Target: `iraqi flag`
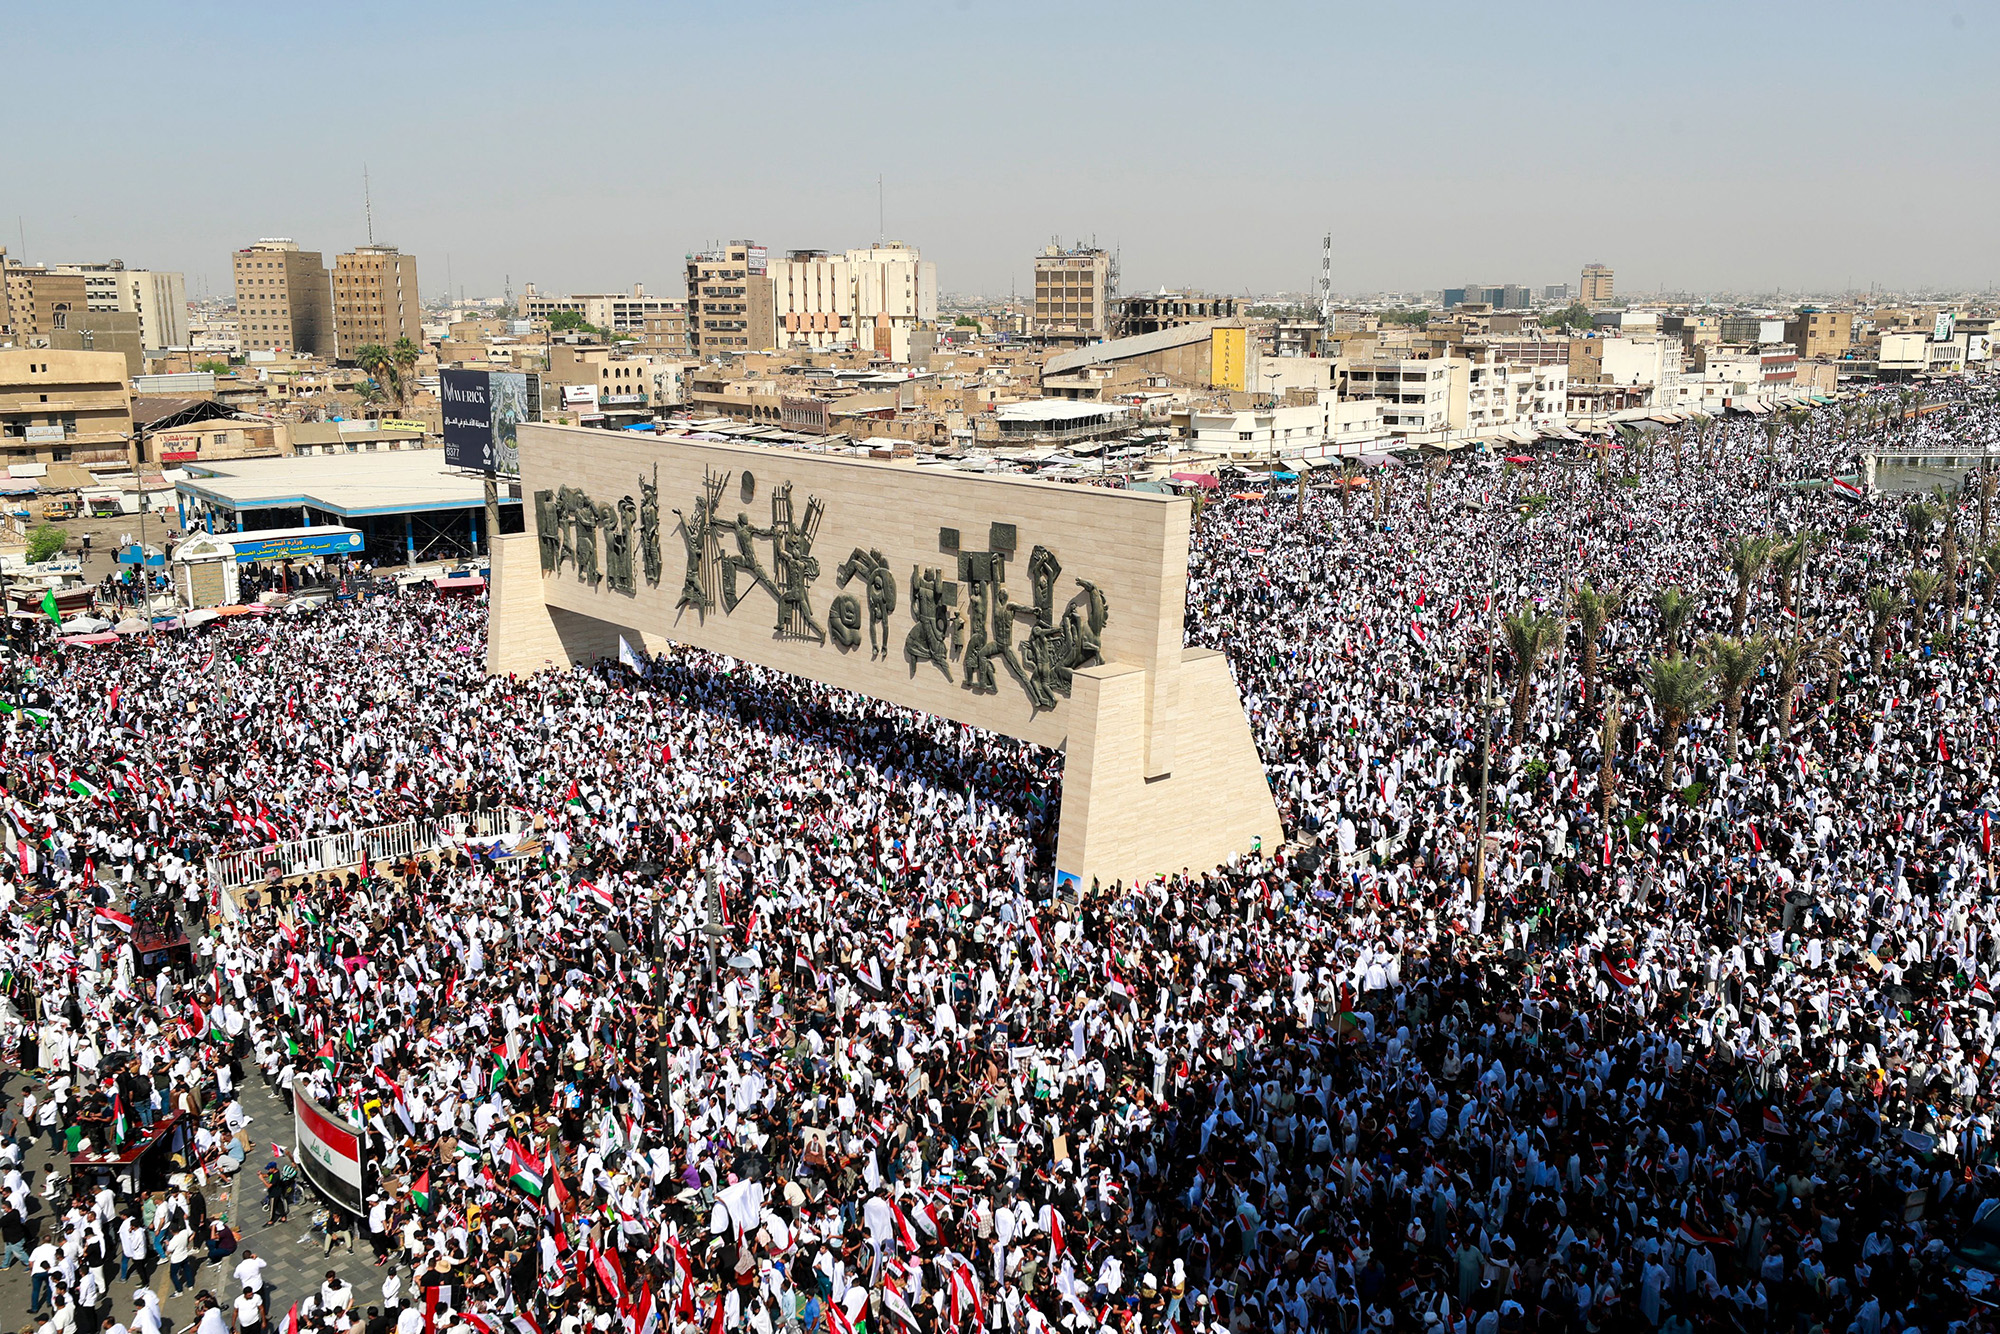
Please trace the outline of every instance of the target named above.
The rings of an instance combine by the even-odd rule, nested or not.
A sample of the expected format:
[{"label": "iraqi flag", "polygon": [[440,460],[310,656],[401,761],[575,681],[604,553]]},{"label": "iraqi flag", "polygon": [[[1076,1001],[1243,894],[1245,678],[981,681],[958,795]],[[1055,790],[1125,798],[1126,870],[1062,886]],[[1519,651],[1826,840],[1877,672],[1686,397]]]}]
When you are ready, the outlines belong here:
[{"label": "iraqi flag", "polygon": [[1427,628],[1418,620],[1412,619],[1409,628],[1409,632],[1413,640],[1420,646],[1427,646],[1429,635]]},{"label": "iraqi flag", "polygon": [[1857,504],[1863,503],[1867,500],[1866,492],[1858,484],[1839,477],[1829,475],[1828,482],[1829,493],[1842,499]]},{"label": "iraqi flag", "polygon": [[134,932],[135,927],[134,919],[128,915],[106,907],[98,907],[94,913],[95,920],[118,928],[128,933]]},{"label": "iraqi flag", "polygon": [[586,891],[591,900],[607,911],[611,911],[615,906],[614,896],[608,887],[599,882],[589,881],[580,886]]},{"label": "iraqi flag", "polygon": [[1625,960],[1622,967],[1607,953],[1600,955],[1601,966],[1620,991],[1629,992],[1638,986],[1638,980],[1633,970],[1634,964],[1630,959]]},{"label": "iraqi flag", "polygon": [[1791,1132],[1781,1111],[1775,1107],[1765,1107],[1762,1117],[1762,1129],[1765,1136],[1789,1136]]},{"label": "iraqi flag", "polygon": [[1951,757],[1945,735],[1940,731],[1937,740],[1938,757],[1941,763],[1950,763]]}]

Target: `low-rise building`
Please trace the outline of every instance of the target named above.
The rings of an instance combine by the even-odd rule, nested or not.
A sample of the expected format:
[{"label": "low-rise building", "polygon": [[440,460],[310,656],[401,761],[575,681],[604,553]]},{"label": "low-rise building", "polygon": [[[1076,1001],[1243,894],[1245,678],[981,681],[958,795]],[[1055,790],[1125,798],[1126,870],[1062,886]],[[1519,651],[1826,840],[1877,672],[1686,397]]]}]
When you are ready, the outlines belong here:
[{"label": "low-rise building", "polygon": [[1385,435],[1385,404],[1378,400],[1342,400],[1327,392],[1312,404],[1239,408],[1217,407],[1195,408],[1186,413],[1188,443],[1197,451],[1233,457],[1310,461],[1339,457],[1352,458],[1379,444]]},{"label": "low-rise building", "polygon": [[1430,435],[1464,427],[1471,364],[1463,357],[1402,358],[1378,355],[1376,359],[1351,364],[1347,370],[1348,397],[1358,400],[1374,400],[1382,405],[1383,428],[1393,436]]},{"label": "low-rise building", "polygon": [[0,462],[100,462],[126,459],[133,422],[126,358],[121,353],[33,348],[0,348]]}]

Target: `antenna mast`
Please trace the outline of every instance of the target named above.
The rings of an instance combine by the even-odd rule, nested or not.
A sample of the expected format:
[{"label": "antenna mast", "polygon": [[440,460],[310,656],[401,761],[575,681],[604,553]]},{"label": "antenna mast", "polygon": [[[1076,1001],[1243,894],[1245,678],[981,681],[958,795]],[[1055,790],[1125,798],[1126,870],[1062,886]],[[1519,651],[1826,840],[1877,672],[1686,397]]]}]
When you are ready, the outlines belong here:
[{"label": "antenna mast", "polygon": [[1319,284],[1319,295],[1320,315],[1323,334],[1331,334],[1333,330],[1333,306],[1331,276],[1331,231],[1323,234],[1322,263]]},{"label": "antenna mast", "polygon": [[364,162],[364,206],[368,244],[374,245],[372,226],[372,195],[367,165]]}]

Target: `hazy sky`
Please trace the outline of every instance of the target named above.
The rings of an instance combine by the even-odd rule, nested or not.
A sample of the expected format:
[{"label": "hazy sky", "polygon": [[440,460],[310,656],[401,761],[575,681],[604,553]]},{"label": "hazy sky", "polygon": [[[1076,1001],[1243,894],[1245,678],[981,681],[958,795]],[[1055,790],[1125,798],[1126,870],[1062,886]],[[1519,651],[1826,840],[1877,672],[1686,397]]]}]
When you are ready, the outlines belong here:
[{"label": "hazy sky", "polygon": [[402,2],[335,5],[144,3],[14,7],[4,22],[10,123],[0,130],[0,243],[35,262],[106,258],[187,272],[191,294],[227,290],[229,251],[260,236],[287,235],[330,254],[364,241],[363,162],[372,178],[376,237],[417,254],[427,295],[451,281],[475,296],[533,280],[545,290],[601,290],[637,282],[679,296],[684,252],[710,241],[749,236],[777,248],[860,246],[877,237],[877,174],[886,180],[886,234],[922,246],[946,291],[1007,292],[1053,234],[1119,248],[1126,291],[1166,285],[1262,293],[1316,282],[1322,231],[1332,230],[1338,291],[1574,280],[1584,260],[1612,263],[1620,291],[1988,285],[1999,272],[2000,10],[1989,3],[1437,4],[816,3],[753,5]]}]

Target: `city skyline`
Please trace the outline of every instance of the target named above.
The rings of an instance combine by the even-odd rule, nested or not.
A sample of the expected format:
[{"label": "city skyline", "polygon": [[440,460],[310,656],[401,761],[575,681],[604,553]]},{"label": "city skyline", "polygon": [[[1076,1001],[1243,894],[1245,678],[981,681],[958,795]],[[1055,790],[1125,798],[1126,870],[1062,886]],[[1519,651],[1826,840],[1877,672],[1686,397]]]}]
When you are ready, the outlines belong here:
[{"label": "city skyline", "polygon": [[[1321,233],[1333,232],[1336,291],[1424,290],[1458,282],[1574,283],[1581,262],[1601,258],[1618,270],[1620,291],[1981,290],[1993,282],[1985,230],[1950,221],[1989,212],[1999,191],[1972,136],[1936,128],[1987,123],[2000,100],[1980,70],[1994,19],[1948,7],[1772,6],[1707,22],[1561,4],[1523,15],[1452,5],[1437,15],[1450,40],[1418,42],[1404,15],[1325,6],[912,9],[887,4],[844,15],[790,5],[749,26],[701,10],[609,4],[559,26],[543,10],[503,3],[471,12],[360,6],[336,29],[287,12],[210,6],[210,25],[135,5],[115,32],[90,34],[106,93],[79,99],[58,52],[83,34],[48,10],[15,20],[19,87],[33,133],[18,135],[0,243],[37,263],[109,258],[187,273],[189,296],[227,296],[231,252],[268,235],[332,254],[368,241],[363,164],[372,186],[373,237],[420,257],[426,292],[597,291],[630,286],[678,296],[685,252],[736,237],[784,248],[860,246],[886,235],[920,247],[948,293],[1027,291],[1041,246],[1083,240],[1120,253],[1123,288],[1308,293],[1318,279]],[[215,32],[236,34],[231,75],[246,105],[283,105],[324,77],[328,91],[302,104],[354,111],[187,120],[235,149],[222,183],[178,153],[132,148],[134,134],[171,138],[178,112],[147,120],[162,72],[212,65]],[[691,54],[732,48],[767,72],[754,99],[732,97],[744,67]],[[378,58],[385,24],[418,69]],[[619,77],[656,59],[669,78]]]}]

